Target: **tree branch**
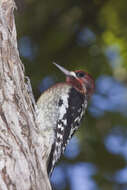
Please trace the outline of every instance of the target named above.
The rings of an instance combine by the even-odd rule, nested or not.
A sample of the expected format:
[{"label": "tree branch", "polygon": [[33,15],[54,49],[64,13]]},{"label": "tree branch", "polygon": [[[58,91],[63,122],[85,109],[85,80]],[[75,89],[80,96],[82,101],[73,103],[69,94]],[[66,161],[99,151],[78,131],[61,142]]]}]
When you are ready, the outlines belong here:
[{"label": "tree branch", "polygon": [[48,143],[44,131],[42,131],[42,127],[37,120],[37,115],[33,106],[33,99],[29,92],[29,86],[25,82],[24,71],[23,66],[19,57],[19,53],[17,47],[16,31],[14,17],[13,13],[15,6],[14,0],[0,0],[0,189],[3,190],[9,189],[24,190],[30,189],[33,190],[50,190],[51,188],[49,180],[47,174],[46,164],[49,152]]}]

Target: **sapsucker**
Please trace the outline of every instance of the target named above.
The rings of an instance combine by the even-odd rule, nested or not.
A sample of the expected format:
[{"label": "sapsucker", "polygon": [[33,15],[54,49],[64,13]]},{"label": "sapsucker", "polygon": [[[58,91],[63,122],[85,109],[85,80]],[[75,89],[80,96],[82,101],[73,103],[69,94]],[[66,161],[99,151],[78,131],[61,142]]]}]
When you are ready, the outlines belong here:
[{"label": "sapsucker", "polygon": [[79,127],[82,118],[84,114],[88,104],[88,101],[93,92],[94,88],[94,81],[92,77],[86,72],[79,70],[73,71],[69,71],[55,63],[54,63],[66,76],[66,82],[56,84],[47,90],[42,94],[37,102],[38,108],[41,109],[41,113],[43,122],[47,130],[52,137],[51,144],[51,150],[48,161],[47,168],[48,174],[51,175],[53,170],[56,163],[60,158],[61,154],[63,154],[65,150],[67,144],[74,134],[75,132]]}]

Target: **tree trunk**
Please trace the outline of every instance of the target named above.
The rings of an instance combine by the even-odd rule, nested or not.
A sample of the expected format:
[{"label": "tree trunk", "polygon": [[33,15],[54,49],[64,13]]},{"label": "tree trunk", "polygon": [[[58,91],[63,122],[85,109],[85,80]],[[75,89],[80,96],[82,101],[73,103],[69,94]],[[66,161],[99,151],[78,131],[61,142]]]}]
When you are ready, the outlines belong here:
[{"label": "tree trunk", "polygon": [[34,101],[31,94],[30,90],[30,85],[26,84],[25,81],[23,66],[19,57],[19,53],[17,47],[16,31],[14,18],[13,11],[15,7],[15,4],[13,0],[0,0],[0,190],[5,190],[9,189],[14,190],[51,190],[51,188],[46,169],[46,164],[48,156],[50,150],[48,147],[48,142],[45,136],[45,133],[41,131],[42,127],[37,120],[37,111],[35,111]]}]

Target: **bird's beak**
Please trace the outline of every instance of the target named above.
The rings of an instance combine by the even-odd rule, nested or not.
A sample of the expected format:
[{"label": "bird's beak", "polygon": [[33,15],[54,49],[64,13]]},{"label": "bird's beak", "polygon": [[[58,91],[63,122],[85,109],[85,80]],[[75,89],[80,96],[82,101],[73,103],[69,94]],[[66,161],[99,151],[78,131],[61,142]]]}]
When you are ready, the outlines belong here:
[{"label": "bird's beak", "polygon": [[76,78],[76,74],[72,71],[69,71],[63,67],[59,65],[54,62],[52,63],[58,68],[67,76],[72,76]]}]

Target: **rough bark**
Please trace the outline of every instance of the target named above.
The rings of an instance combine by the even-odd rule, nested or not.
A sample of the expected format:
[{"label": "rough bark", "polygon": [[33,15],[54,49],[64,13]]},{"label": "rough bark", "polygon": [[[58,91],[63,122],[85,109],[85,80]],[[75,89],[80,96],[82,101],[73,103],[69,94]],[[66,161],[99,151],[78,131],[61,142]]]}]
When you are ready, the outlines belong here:
[{"label": "rough bark", "polygon": [[14,0],[0,0],[0,190],[4,190],[8,189],[15,190],[50,190],[51,188],[49,180],[47,174],[46,169],[46,165],[47,157],[49,152],[48,148],[48,144],[46,144],[46,138],[44,133],[40,132],[41,127],[36,119],[36,115],[35,109],[33,106],[32,96],[30,96],[30,86],[25,83],[24,71],[23,66],[19,57],[19,53],[17,47],[16,31],[14,17],[13,13],[15,6]]}]

